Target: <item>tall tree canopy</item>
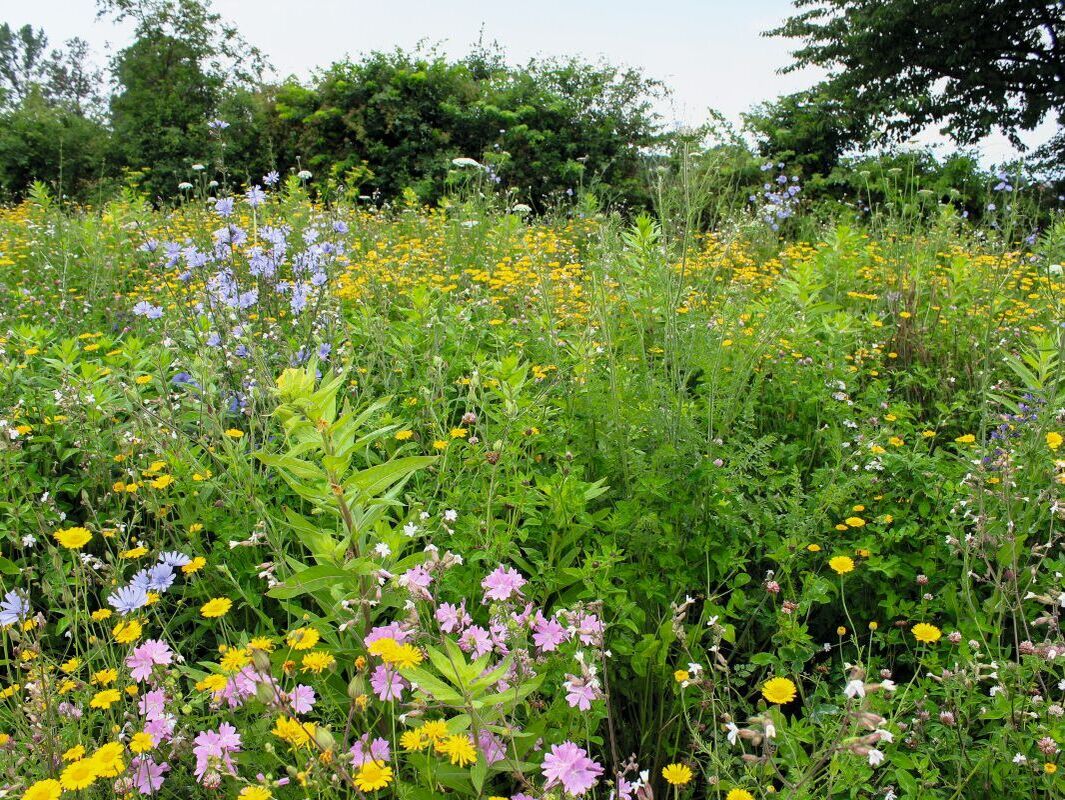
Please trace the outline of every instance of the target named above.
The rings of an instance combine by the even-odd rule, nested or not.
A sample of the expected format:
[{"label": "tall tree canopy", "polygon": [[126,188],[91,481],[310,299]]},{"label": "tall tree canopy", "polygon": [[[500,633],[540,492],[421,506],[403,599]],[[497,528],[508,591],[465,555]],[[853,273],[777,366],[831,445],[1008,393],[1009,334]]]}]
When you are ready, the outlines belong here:
[{"label": "tall tree canopy", "polygon": [[803,43],[788,71],[814,65],[829,70],[828,92],[898,135],[908,135],[934,123],[961,143],[974,143],[997,128],[1019,143],[1018,131],[1034,129],[1048,114],[1065,126],[1065,0],[795,0],[798,13],[767,34],[800,39]]}]

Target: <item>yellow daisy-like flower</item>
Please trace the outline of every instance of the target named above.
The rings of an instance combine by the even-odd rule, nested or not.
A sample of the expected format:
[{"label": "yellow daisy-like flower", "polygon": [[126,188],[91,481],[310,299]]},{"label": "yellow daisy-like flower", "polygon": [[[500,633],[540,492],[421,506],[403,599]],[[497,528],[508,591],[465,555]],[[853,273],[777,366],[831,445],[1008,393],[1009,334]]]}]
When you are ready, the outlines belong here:
[{"label": "yellow daisy-like flower", "polygon": [[130,559],[134,559],[141,558],[149,552],[148,548],[140,546],[119,553],[121,558]]},{"label": "yellow daisy-like flower", "polygon": [[243,437],[244,433],[241,429],[231,428],[225,431],[225,436],[235,439],[239,439]]},{"label": "yellow daisy-like flower", "polygon": [[294,748],[300,748],[307,745],[313,736],[316,728],[314,723],[300,721],[289,717],[281,716],[275,721],[275,725],[271,733],[284,741]]},{"label": "yellow daisy-like flower", "polygon": [[855,568],[854,560],[847,556],[837,556],[829,560],[829,567],[839,575],[843,575],[853,571]]},{"label": "yellow daisy-like flower", "polygon": [[682,786],[687,784],[693,779],[693,772],[687,765],[679,763],[675,763],[666,766],[662,770],[662,776],[670,785],[677,786]]},{"label": "yellow daisy-like flower", "polygon": [[434,440],[433,445],[434,449],[439,450],[445,450],[448,446],[448,442],[444,440]]},{"label": "yellow daisy-like flower", "polygon": [[91,683],[103,686],[109,685],[117,680],[118,674],[116,669],[111,668],[98,671],[92,674],[91,679]]},{"label": "yellow daisy-like flower", "polygon": [[424,750],[430,743],[429,737],[425,736],[421,729],[407,730],[400,736],[400,744],[405,750],[414,752]]},{"label": "yellow daisy-like flower", "polygon": [[449,735],[446,723],[442,720],[434,720],[425,722],[420,729],[423,736],[435,743],[446,739]]},{"label": "yellow daisy-like flower", "polygon": [[290,632],[286,638],[286,642],[291,649],[300,651],[304,650],[308,650],[314,647],[320,639],[320,635],[318,631],[312,627],[301,627]]},{"label": "yellow daisy-like flower", "polygon": [[1056,764],[1052,762],[1046,762],[1043,767],[1045,774],[1052,774],[1056,773],[1058,768]]},{"label": "yellow daisy-like flower", "polygon": [[401,669],[409,669],[414,667],[421,663],[423,659],[421,652],[415,647],[409,644],[405,644],[396,647],[383,657],[385,661]]},{"label": "yellow daisy-like flower", "polygon": [[105,609],[99,609],[93,612],[90,616],[95,621],[104,621],[110,618],[114,613],[109,609],[103,608]]},{"label": "yellow daisy-like flower", "polygon": [[153,749],[156,744],[155,740],[152,735],[144,731],[141,731],[134,734],[130,739],[129,748],[133,753],[138,754],[144,753]]},{"label": "yellow daisy-like flower", "polygon": [[443,754],[448,756],[451,764],[462,767],[477,761],[477,752],[468,736],[462,735],[453,735],[437,745],[437,750]]},{"label": "yellow daisy-like flower", "polygon": [[58,544],[67,549],[80,549],[86,545],[92,538],[92,533],[83,527],[72,527],[54,532],[53,535]]},{"label": "yellow daisy-like flower", "polygon": [[331,654],[320,651],[314,651],[304,655],[301,662],[301,667],[304,672],[311,672],[318,674],[331,667],[335,664],[335,659]]},{"label": "yellow daisy-like flower", "polygon": [[250,649],[257,650],[268,653],[273,651],[276,645],[271,638],[263,636],[253,638],[249,641],[248,646]]},{"label": "yellow daisy-like flower", "polygon": [[87,759],[83,758],[68,765],[61,774],[60,781],[62,789],[70,791],[77,791],[92,785],[98,777],[97,766],[93,759]]},{"label": "yellow daisy-like flower", "polygon": [[66,674],[70,674],[77,670],[81,662],[79,658],[75,657],[67,661],[60,665],[60,669]]},{"label": "yellow daisy-like flower", "polygon": [[156,489],[164,489],[174,483],[174,478],[169,475],[163,475],[151,481],[150,485]]},{"label": "yellow daisy-like flower", "polygon": [[395,433],[394,438],[398,441],[407,441],[413,437],[413,431],[408,429],[404,430],[400,430]]},{"label": "yellow daisy-like flower", "polygon": [[69,762],[80,760],[84,755],[86,751],[85,747],[79,744],[69,749],[62,754],[62,760]]},{"label": "yellow daisy-like flower", "polygon": [[954,442],[961,444],[971,444],[976,442],[975,435],[971,434],[966,434],[955,438]]},{"label": "yellow daisy-like flower", "polygon": [[228,598],[213,598],[201,606],[200,613],[205,618],[218,618],[223,616],[232,608],[232,601]]},{"label": "yellow daisy-like flower", "polygon": [[354,783],[359,790],[364,792],[375,791],[389,785],[392,781],[392,769],[372,760],[364,763],[354,778]]},{"label": "yellow daisy-like flower", "polygon": [[270,800],[272,794],[267,788],[260,786],[247,786],[242,788],[238,795],[238,800]]},{"label": "yellow daisy-like flower", "polygon": [[941,637],[942,633],[940,629],[933,625],[921,622],[917,624],[913,627],[912,632],[917,641],[923,643],[936,643]]},{"label": "yellow daisy-like flower", "polygon": [[674,678],[677,683],[682,683],[690,679],[690,674],[687,670],[679,669],[674,672]]},{"label": "yellow daisy-like flower", "polygon": [[737,788],[734,788],[727,793],[726,800],[755,800],[754,796],[746,790]]},{"label": "yellow daisy-like flower", "polygon": [[810,552],[816,553],[821,551],[821,546],[815,543],[807,545],[806,549]]},{"label": "yellow daisy-like flower", "polygon": [[105,689],[95,694],[90,702],[90,707],[98,709],[109,709],[112,705],[120,700],[121,696],[120,692],[115,689]]},{"label": "yellow daisy-like flower", "polygon": [[761,693],[765,700],[774,704],[783,704],[791,702],[796,697],[797,691],[796,685],[789,679],[781,677],[776,677],[765,682],[762,687]]},{"label": "yellow daisy-like flower", "polygon": [[123,757],[124,750],[121,743],[113,742],[100,747],[91,758],[96,765],[99,777],[115,777],[122,773],[126,767]]},{"label": "yellow daisy-like flower", "polygon": [[113,629],[113,636],[118,643],[127,644],[134,642],[140,637],[143,629],[141,623],[135,620],[117,622]]},{"label": "yellow daisy-like flower", "polygon": [[1052,451],[1057,451],[1065,440],[1060,433],[1051,431],[1046,434],[1045,439],[1048,448]]},{"label": "yellow daisy-like flower", "polygon": [[860,528],[865,526],[866,522],[863,518],[855,516],[851,516],[844,520],[844,522],[848,527],[853,528]]},{"label": "yellow daisy-like flower", "polygon": [[22,796],[22,800],[58,800],[62,791],[60,782],[53,779],[44,779],[36,782],[27,788]]},{"label": "yellow daisy-like flower", "polygon": [[203,568],[207,563],[205,558],[201,556],[195,557],[189,562],[181,567],[182,572],[186,575],[191,575]]}]

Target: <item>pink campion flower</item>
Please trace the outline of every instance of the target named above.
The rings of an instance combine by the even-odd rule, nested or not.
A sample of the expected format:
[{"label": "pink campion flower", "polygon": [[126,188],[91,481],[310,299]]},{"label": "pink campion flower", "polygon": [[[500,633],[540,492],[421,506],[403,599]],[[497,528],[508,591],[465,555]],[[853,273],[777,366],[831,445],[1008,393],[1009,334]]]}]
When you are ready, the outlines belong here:
[{"label": "pink campion flower", "polygon": [[144,727],[145,732],[151,735],[155,741],[159,743],[171,741],[176,725],[176,718],[172,715],[164,715],[164,716],[147,721]]},{"label": "pink campion flower", "polygon": [[490,600],[505,601],[513,595],[521,596],[521,588],[525,585],[526,581],[516,569],[499,566],[496,570],[482,580],[481,586],[485,591],[485,602]]},{"label": "pink campion flower", "polygon": [[499,738],[491,732],[483,728],[478,731],[478,745],[479,749],[483,754],[488,765],[491,765],[505,758],[505,749]]},{"label": "pink campion flower", "polygon": [[471,623],[472,619],[465,609],[465,601],[459,606],[448,603],[443,603],[436,609],[435,616],[442,632],[447,633],[452,633],[462,629]]},{"label": "pink campion flower", "polygon": [[583,645],[601,645],[603,642],[605,627],[602,621],[594,614],[580,614],[576,624],[576,634]]},{"label": "pink campion flower", "polygon": [[270,676],[264,676],[257,672],[252,665],[247,665],[238,672],[231,676],[222,690],[214,695],[217,699],[226,701],[230,708],[237,708],[243,705],[243,702],[256,694],[257,686],[260,682],[274,683]]},{"label": "pink campion flower", "polygon": [[388,740],[383,738],[376,738],[371,741],[369,732],[355,742],[349,751],[353,758],[353,766],[358,769],[368,762],[373,761],[379,764],[386,764],[390,759],[390,748]]},{"label": "pink campion flower", "polygon": [[316,702],[316,694],[312,687],[300,684],[287,694],[287,701],[292,711],[296,714],[302,714],[310,712],[313,708]]},{"label": "pink campion flower", "polygon": [[375,641],[385,638],[390,638],[396,641],[397,644],[404,644],[411,635],[410,631],[404,629],[399,622],[393,622],[386,626],[378,626],[373,628],[364,638],[363,642],[367,648]]},{"label": "pink campion flower", "polygon": [[466,629],[460,638],[458,643],[460,648],[466,652],[470,652],[475,659],[492,651],[492,644],[488,631],[481,627],[475,625]]},{"label": "pink campion flower", "polygon": [[223,722],[217,731],[203,731],[195,737],[193,752],[196,757],[195,775],[202,783],[209,770],[225,771],[232,775],[236,774],[235,766],[230,755],[241,752],[241,736],[232,725]]},{"label": "pink campion flower", "polygon": [[384,701],[391,700],[402,700],[403,692],[409,685],[396,671],[389,666],[381,664],[377,666],[370,678],[371,687],[380,700]]},{"label": "pink campion flower", "polygon": [[566,741],[559,745],[553,745],[550,752],[545,756],[542,766],[542,774],[546,778],[545,789],[560,784],[567,793],[576,796],[581,796],[594,786],[598,778],[603,772],[602,766],[587,757],[586,751],[570,741]]},{"label": "pink campion flower", "polygon": [[538,612],[534,627],[533,641],[544,652],[555,651],[559,645],[567,640],[568,634],[564,627],[554,618],[546,618]]},{"label": "pink campion flower", "polygon": [[128,775],[135,789],[142,795],[152,795],[160,789],[165,780],[164,775],[170,769],[167,762],[158,763],[150,756],[146,754],[136,756],[130,760],[130,769]]},{"label": "pink campion flower", "polygon": [[598,686],[584,678],[571,675],[567,675],[567,680],[562,684],[567,692],[566,699],[569,705],[583,711],[590,710],[592,702],[601,696]]},{"label": "pink campion flower", "polygon": [[428,596],[427,590],[432,581],[432,576],[424,567],[419,565],[408,570],[399,577],[398,581],[401,586],[414,590],[419,590],[418,593]]},{"label": "pink campion flower", "polygon": [[166,695],[163,689],[154,689],[144,694],[138,702],[138,707],[139,713],[149,721],[162,718],[165,714]]},{"label": "pink campion flower", "polygon": [[167,643],[150,638],[134,649],[124,662],[131,671],[131,676],[138,681],[146,680],[151,676],[154,666],[159,665],[166,666],[172,663],[173,654]]},{"label": "pink campion flower", "polygon": [[533,615],[534,605],[528,602],[521,612],[515,612],[510,615],[515,624],[520,627],[525,627]]}]

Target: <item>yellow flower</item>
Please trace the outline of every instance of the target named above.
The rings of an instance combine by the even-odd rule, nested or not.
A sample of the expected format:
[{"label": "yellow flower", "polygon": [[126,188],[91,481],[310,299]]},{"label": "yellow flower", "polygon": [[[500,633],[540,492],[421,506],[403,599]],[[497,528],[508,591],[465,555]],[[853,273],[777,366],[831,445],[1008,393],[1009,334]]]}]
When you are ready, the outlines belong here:
[{"label": "yellow flower", "polygon": [[69,749],[62,754],[62,760],[70,762],[79,760],[83,757],[86,751],[84,746],[79,744]]},{"label": "yellow flower", "polygon": [[452,439],[464,438],[468,432],[466,428],[459,427],[451,428],[449,434]]},{"label": "yellow flower", "polygon": [[232,606],[232,601],[227,598],[213,598],[201,606],[200,613],[205,618],[216,618],[224,616]]},{"label": "yellow flower", "polygon": [[138,385],[146,385],[152,381],[152,377],[148,375],[141,375],[136,378],[135,381]]},{"label": "yellow flower", "polygon": [[99,609],[91,613],[91,618],[95,621],[104,621],[110,618],[114,613],[109,609]]},{"label": "yellow flower", "polygon": [[236,673],[251,662],[251,654],[249,650],[245,648],[229,648],[222,657],[220,664],[222,671],[228,674]]},{"label": "yellow flower", "polygon": [[815,543],[807,545],[806,549],[810,552],[820,552],[822,548],[818,544]]},{"label": "yellow flower", "polygon": [[414,667],[421,663],[423,659],[421,652],[415,647],[409,644],[398,645],[387,654],[382,657],[388,663],[394,665],[400,669],[409,669]]},{"label": "yellow flower", "polygon": [[226,676],[222,674],[211,674],[196,683],[197,690],[204,691],[208,691],[215,693],[222,691],[228,683]]},{"label": "yellow flower", "polygon": [[847,632],[846,626],[838,626],[836,631],[838,636],[845,636]]},{"label": "yellow flower", "polygon": [[433,445],[434,449],[439,450],[444,450],[448,447],[448,442],[444,440],[434,440]]},{"label": "yellow flower", "polygon": [[240,429],[230,428],[225,431],[225,436],[235,439],[239,439],[244,436],[244,432]]},{"label": "yellow flower", "polygon": [[1046,762],[1044,765],[1044,772],[1047,774],[1052,774],[1056,773],[1057,769],[1057,765],[1052,762]]},{"label": "yellow flower", "polygon": [[109,709],[111,705],[119,701],[121,696],[119,691],[114,689],[107,689],[96,693],[90,701],[90,707],[100,709]]},{"label": "yellow flower", "polygon": [[113,636],[118,643],[127,644],[134,642],[139,638],[142,632],[142,626],[140,622],[136,620],[130,620],[128,621],[121,621],[116,624],[113,629]]},{"label": "yellow flower", "polygon": [[152,735],[144,731],[141,731],[134,734],[131,738],[129,745],[131,752],[138,754],[150,751],[155,747],[156,743]]},{"label": "yellow flower", "polygon": [[364,792],[375,791],[389,785],[392,780],[392,771],[390,767],[379,764],[372,760],[364,763],[355,777],[354,781],[357,788]]},{"label": "yellow flower", "polygon": [[86,528],[80,527],[70,527],[72,528],[58,530],[53,535],[57,542],[63,547],[67,549],[80,549],[92,539],[92,535]]},{"label": "yellow flower", "polygon": [[662,770],[662,776],[670,785],[677,786],[681,786],[685,785],[691,781],[693,776],[692,770],[686,764],[675,763],[666,766]]},{"label": "yellow flower", "polygon": [[846,525],[852,528],[859,528],[863,527],[866,523],[863,518],[854,516],[848,518],[844,521]]},{"label": "yellow flower", "polygon": [[955,442],[961,444],[971,444],[975,442],[975,436],[972,434],[966,434],[955,438]]},{"label": "yellow flower", "polygon": [[181,567],[182,571],[185,575],[191,575],[203,568],[207,563],[205,558],[200,556],[195,557],[189,562]]},{"label": "yellow flower", "polygon": [[275,644],[271,638],[263,636],[259,636],[250,640],[248,646],[250,649],[259,650],[267,653],[272,652],[275,648]]},{"label": "yellow flower", "polygon": [[727,793],[726,800],[755,800],[752,794],[744,789],[734,788]]},{"label": "yellow flower", "polygon": [[791,702],[796,696],[797,692],[797,686],[789,679],[780,677],[776,677],[765,682],[762,687],[762,695],[768,702],[776,704],[783,704]]},{"label": "yellow flower", "polygon": [[1045,439],[1048,448],[1052,451],[1057,451],[1065,440],[1060,433],[1052,431],[1046,434]]},{"label": "yellow flower", "polygon": [[130,559],[134,559],[141,558],[149,552],[147,547],[139,546],[119,553],[121,558]]},{"label": "yellow flower", "polygon": [[301,663],[303,672],[311,672],[318,674],[331,667],[335,664],[335,658],[328,653],[320,651],[310,652],[303,656]]},{"label": "yellow flower", "polygon": [[308,744],[313,736],[316,728],[314,723],[300,721],[289,717],[281,716],[276,720],[274,728],[271,732],[294,748],[299,748]]},{"label": "yellow flower", "polygon": [[432,720],[424,723],[420,729],[422,735],[434,742],[438,742],[448,737],[449,735],[446,724],[443,720]]},{"label": "yellow flower", "polygon": [[68,765],[63,771],[60,777],[60,784],[63,789],[71,791],[79,790],[90,786],[98,778],[97,765],[93,760],[83,758]]},{"label": "yellow flower", "polygon": [[917,641],[923,643],[935,643],[940,639],[942,634],[940,629],[935,626],[923,622],[917,624],[913,627],[912,632]]},{"label": "yellow flower", "polygon": [[289,647],[295,650],[307,650],[312,648],[317,644],[320,639],[320,635],[318,631],[311,627],[303,627],[292,630],[287,636],[286,641]]},{"label": "yellow flower", "polygon": [[97,772],[100,777],[116,777],[125,770],[125,764],[123,758],[123,747],[121,743],[113,742],[100,747],[92,756],[97,768]]},{"label": "yellow flower", "polygon": [[400,736],[400,743],[403,748],[408,751],[420,751],[426,748],[430,742],[428,737],[424,735],[421,729],[407,730]]},{"label": "yellow flower", "polygon": [[44,779],[36,782],[27,788],[22,796],[22,800],[58,800],[61,793],[61,786],[59,781],[52,779]]},{"label": "yellow flower", "polygon": [[837,556],[829,560],[829,565],[832,570],[841,575],[851,572],[856,568],[854,562],[849,556]]},{"label": "yellow flower", "polygon": [[674,678],[677,683],[682,683],[688,681],[690,678],[690,674],[687,670],[679,669],[674,672]]},{"label": "yellow flower", "polygon": [[75,657],[60,665],[60,669],[66,674],[70,674],[77,670],[80,665],[80,659]]},{"label": "yellow flower", "polygon": [[156,489],[164,489],[174,482],[174,478],[169,475],[163,475],[151,481],[150,485]]},{"label": "yellow flower", "polygon": [[270,800],[272,794],[267,788],[260,786],[247,786],[242,788],[238,795],[238,800]]},{"label": "yellow flower", "polygon": [[91,682],[98,685],[105,686],[109,685],[117,680],[118,673],[116,669],[111,668],[98,671],[92,674],[91,678]]},{"label": "yellow flower", "polygon": [[400,430],[395,433],[394,438],[398,441],[407,441],[413,437],[413,431],[408,429],[404,430]]},{"label": "yellow flower", "polygon": [[464,767],[477,761],[477,753],[468,736],[462,735],[453,735],[437,745],[438,752],[448,756],[451,764]]}]

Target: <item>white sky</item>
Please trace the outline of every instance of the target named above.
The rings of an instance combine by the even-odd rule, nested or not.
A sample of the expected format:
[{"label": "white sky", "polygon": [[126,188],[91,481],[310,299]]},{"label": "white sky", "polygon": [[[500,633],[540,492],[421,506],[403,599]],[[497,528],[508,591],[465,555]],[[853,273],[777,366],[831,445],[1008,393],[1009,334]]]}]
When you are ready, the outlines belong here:
[{"label": "white sky", "polygon": [[[692,124],[705,120],[708,107],[718,109],[733,121],[754,104],[812,85],[819,75],[812,71],[782,75],[776,71],[789,62],[788,50],[796,43],[760,36],[791,12],[790,0],[550,0],[244,0],[215,0],[216,9],[267,55],[280,76],[294,74],[302,78],[333,61],[377,49],[411,48],[421,41],[440,44],[448,54],[463,55],[480,36],[503,45],[511,61],[522,62],[533,56],[578,55],[641,68],[648,76],[663,80],[673,91],[672,103],[659,108],[666,122]],[[0,0],[0,19],[18,27],[27,23],[44,28],[53,46],[76,35],[88,40],[102,65],[112,48],[121,48],[130,40],[130,28],[96,20],[95,0]],[[993,137],[979,147],[985,163],[1011,157],[1014,152],[1003,137]],[[1049,123],[1026,138],[1033,144],[1047,140],[1055,128]],[[939,144],[941,139],[934,133],[919,137],[921,142]]]}]

